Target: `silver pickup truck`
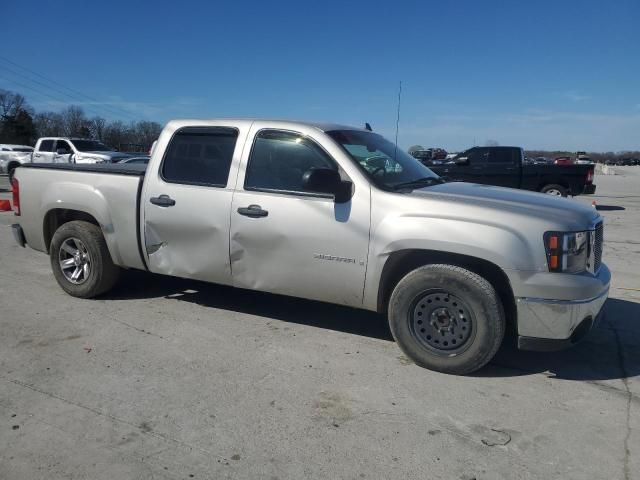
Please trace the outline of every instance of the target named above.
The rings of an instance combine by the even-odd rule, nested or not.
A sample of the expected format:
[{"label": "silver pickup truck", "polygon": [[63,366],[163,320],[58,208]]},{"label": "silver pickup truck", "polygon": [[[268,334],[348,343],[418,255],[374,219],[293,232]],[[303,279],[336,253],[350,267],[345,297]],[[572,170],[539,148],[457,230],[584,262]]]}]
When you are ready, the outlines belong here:
[{"label": "silver pickup truck", "polygon": [[477,370],[493,358],[509,328],[516,332],[521,349],[551,350],[568,346],[582,338],[599,318],[609,290],[610,272],[601,261],[604,223],[596,210],[573,201],[533,192],[458,182],[448,183],[380,135],[366,130],[337,125],[279,121],[222,119],[171,121],[162,132],[148,166],[125,165],[31,164],[18,168],[13,182],[17,224],[11,226],[18,243],[49,254],[55,279],[68,294],[86,299],[111,290],[123,267],[345,305],[386,314],[397,344],[416,364],[443,372],[464,374]]}]

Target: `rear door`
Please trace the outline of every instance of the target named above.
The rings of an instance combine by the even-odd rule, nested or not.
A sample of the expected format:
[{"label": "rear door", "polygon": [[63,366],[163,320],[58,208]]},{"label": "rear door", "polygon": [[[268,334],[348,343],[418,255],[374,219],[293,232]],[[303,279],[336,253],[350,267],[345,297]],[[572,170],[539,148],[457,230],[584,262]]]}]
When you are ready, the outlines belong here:
[{"label": "rear door", "polygon": [[231,284],[231,274],[229,260],[229,218],[235,180],[241,149],[247,130],[247,122],[227,122],[214,126],[188,126],[164,133],[157,150],[165,152],[159,164],[154,157],[151,167],[156,171],[148,170],[142,197],[144,217],[144,245],[148,266],[152,272],[224,284]]},{"label": "rear door", "polygon": [[515,188],[520,187],[521,167],[521,152],[519,148],[509,147],[489,147],[483,178],[479,183]]},{"label": "rear door", "polygon": [[54,151],[55,139],[43,139],[38,146],[33,155],[34,159],[33,161],[37,163],[52,163],[54,160]]}]

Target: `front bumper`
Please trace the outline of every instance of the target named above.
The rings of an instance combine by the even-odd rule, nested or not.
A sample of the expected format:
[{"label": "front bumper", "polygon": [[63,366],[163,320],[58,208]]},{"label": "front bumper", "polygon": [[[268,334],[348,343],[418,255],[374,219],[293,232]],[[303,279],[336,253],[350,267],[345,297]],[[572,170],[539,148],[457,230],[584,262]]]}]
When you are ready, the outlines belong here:
[{"label": "front bumper", "polygon": [[598,276],[592,277],[592,281],[597,283],[599,292],[594,296],[586,299],[564,300],[524,297],[516,298],[516,303],[518,319],[518,348],[529,350],[542,350],[546,351],[562,349],[575,344],[585,336],[603,317],[603,307],[608,297],[610,278],[610,274],[607,268],[603,263]]}]

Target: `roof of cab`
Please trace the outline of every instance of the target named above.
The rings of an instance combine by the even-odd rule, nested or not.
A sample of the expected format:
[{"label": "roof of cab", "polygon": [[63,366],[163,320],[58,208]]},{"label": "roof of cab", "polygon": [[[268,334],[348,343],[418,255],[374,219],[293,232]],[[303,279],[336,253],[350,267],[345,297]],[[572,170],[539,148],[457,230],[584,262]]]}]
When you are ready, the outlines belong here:
[{"label": "roof of cab", "polygon": [[363,128],[356,127],[333,123],[275,119],[249,118],[215,118],[211,119],[178,119],[172,120],[166,125],[176,128],[184,127],[192,125],[196,126],[206,126],[209,122],[213,125],[219,126],[225,122],[242,123],[246,123],[250,125],[256,122],[272,124],[274,128],[292,128],[297,125],[315,128],[321,131],[325,132],[333,130],[352,130],[367,131]]}]

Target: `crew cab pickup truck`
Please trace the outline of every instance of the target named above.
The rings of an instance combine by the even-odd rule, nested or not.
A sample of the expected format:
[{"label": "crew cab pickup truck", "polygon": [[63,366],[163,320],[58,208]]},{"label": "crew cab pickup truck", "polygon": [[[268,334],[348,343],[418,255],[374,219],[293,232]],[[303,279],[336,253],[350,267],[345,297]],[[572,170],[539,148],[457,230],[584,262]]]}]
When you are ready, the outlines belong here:
[{"label": "crew cab pickup truck", "polygon": [[593,183],[595,165],[572,165],[534,164],[526,163],[523,150],[519,147],[496,146],[494,147],[474,147],[459,154],[447,164],[428,166],[436,173],[456,180],[535,191],[565,197],[569,195],[590,194],[595,193],[596,187]]},{"label": "crew cab pickup truck", "polygon": [[31,161],[38,163],[86,163],[90,164],[101,163],[113,163],[132,156],[125,153],[116,151],[96,140],[90,139],[59,137],[44,137],[37,140]]},{"label": "crew cab pickup truck", "polygon": [[376,133],[346,126],[282,121],[224,119],[171,121],[162,131],[148,165],[29,165],[18,168],[14,179],[15,237],[19,244],[48,254],[56,281],[70,295],[89,299],[112,289],[122,268],[127,268],[327,302],[374,311],[387,316],[393,334],[401,349],[420,366],[462,375],[481,368],[494,356],[508,327],[517,331],[520,348],[546,350],[568,346],[582,338],[599,318],[609,290],[610,272],[601,259],[604,222],[596,210],[573,201],[533,192],[443,180],[425,166]]}]

